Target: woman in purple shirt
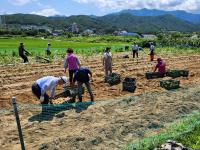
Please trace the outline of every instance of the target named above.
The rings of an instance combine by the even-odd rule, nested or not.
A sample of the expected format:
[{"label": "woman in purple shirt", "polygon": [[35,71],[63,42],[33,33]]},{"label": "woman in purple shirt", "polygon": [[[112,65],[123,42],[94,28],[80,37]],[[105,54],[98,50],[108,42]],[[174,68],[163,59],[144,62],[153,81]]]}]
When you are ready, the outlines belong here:
[{"label": "woman in purple shirt", "polygon": [[64,64],[64,73],[66,73],[66,69],[68,68],[69,72],[69,77],[70,85],[73,85],[73,77],[75,73],[81,66],[80,61],[77,57],[73,52],[73,49],[69,48],[67,49],[67,53]]},{"label": "woman in purple shirt", "polygon": [[158,58],[157,61],[158,62],[155,68],[154,73],[158,68],[158,73],[163,75],[164,76],[166,72],[166,62],[160,58]]}]

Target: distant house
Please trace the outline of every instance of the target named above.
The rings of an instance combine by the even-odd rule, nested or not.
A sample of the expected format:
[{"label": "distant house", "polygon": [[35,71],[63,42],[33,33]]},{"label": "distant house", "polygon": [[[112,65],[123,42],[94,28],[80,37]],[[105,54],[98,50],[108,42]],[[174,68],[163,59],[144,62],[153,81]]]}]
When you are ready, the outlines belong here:
[{"label": "distant house", "polygon": [[52,28],[45,26],[29,25],[21,25],[21,29],[28,30],[43,30],[47,31],[51,33],[52,32]]},{"label": "distant house", "polygon": [[128,32],[124,30],[120,30],[122,31],[116,31],[112,34],[118,36],[131,36],[140,37],[140,35],[136,33],[132,32]]},{"label": "distant house", "polygon": [[78,33],[79,31],[78,24],[74,22],[74,23],[70,25],[67,29],[67,31],[74,33]]},{"label": "distant house", "polygon": [[52,31],[52,35],[55,36],[63,35],[64,33],[64,31],[60,29],[55,29],[57,30]]},{"label": "distant house", "polygon": [[156,35],[150,34],[142,34],[142,38],[149,39],[156,39],[158,37]]},{"label": "distant house", "polygon": [[92,35],[94,33],[93,30],[87,29],[84,31],[83,30],[83,35]]},{"label": "distant house", "polygon": [[189,38],[194,40],[198,39],[198,35],[194,34],[196,35],[194,35]]}]

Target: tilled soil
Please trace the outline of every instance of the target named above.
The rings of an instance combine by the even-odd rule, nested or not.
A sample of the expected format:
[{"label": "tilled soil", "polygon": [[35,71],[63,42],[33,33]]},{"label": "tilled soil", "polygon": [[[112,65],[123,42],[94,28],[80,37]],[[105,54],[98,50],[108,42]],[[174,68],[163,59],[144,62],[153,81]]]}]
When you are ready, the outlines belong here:
[{"label": "tilled soil", "polygon": [[[119,54],[114,56],[114,61],[113,72],[119,73],[122,77],[122,79],[126,77],[137,77],[137,88],[135,93],[130,93],[122,91],[122,86],[120,83],[119,85],[110,87],[109,85],[104,83],[104,71],[102,65],[102,60],[100,56],[84,58],[82,56],[81,61],[84,66],[88,67],[92,70],[94,77],[94,82],[92,83],[92,87],[94,92],[95,100],[110,99],[118,98],[124,96],[129,96],[138,95],[142,93],[157,92],[165,92],[165,90],[160,87],[159,81],[163,79],[146,80],[145,76],[145,72],[152,71],[154,66],[155,66],[156,62],[149,62],[149,58],[146,56],[141,56],[141,58],[134,60],[133,58],[125,59],[119,57],[123,54]],[[46,75],[59,76],[65,75],[63,72],[63,62],[57,62],[50,64],[38,64],[34,63],[28,65],[20,64],[13,66],[1,66],[0,69],[0,107],[6,107],[11,105],[10,101],[13,96],[17,98],[18,103],[26,103],[39,104],[36,100],[31,91],[31,86],[35,80]],[[181,86],[192,84],[200,81],[200,55],[193,55],[189,56],[162,56],[166,59],[168,69],[190,69],[190,78],[178,78],[181,82]],[[88,94],[86,92],[83,100],[88,101],[89,99]],[[57,92],[61,92],[63,87],[58,87]]]},{"label": "tilled soil", "polygon": [[[81,58],[83,65],[91,68],[94,74],[94,81],[92,85],[94,92],[96,103],[92,105],[87,103],[83,106],[76,107],[76,106],[60,109],[60,106],[55,106],[51,108],[45,113],[41,114],[41,108],[37,105],[30,104],[38,104],[31,92],[31,85],[37,79],[45,75],[52,75],[57,76],[64,75],[63,70],[63,62],[58,62],[51,64],[36,64],[9,66],[0,66],[0,85],[0,102],[1,106],[0,117],[0,126],[3,130],[0,130],[0,149],[7,150],[16,150],[20,149],[20,145],[16,128],[16,123],[12,111],[4,111],[5,107],[7,109],[11,106],[10,101],[12,96],[16,96],[20,109],[19,113],[25,141],[26,148],[32,150],[38,149],[43,150],[47,149],[54,150],[58,150],[67,149],[71,150],[80,149],[84,150],[93,149],[120,149],[131,141],[145,137],[149,135],[149,131],[153,130],[155,133],[159,133],[161,129],[165,127],[166,124],[171,122],[195,111],[200,109],[200,55],[184,56],[165,56],[169,69],[190,69],[190,76],[187,78],[178,78],[181,82],[181,88],[177,90],[169,91],[160,88],[159,81],[163,79],[146,80],[144,75],[146,71],[151,71],[156,62],[149,62],[147,57],[142,57],[138,60],[128,59],[123,59],[115,55],[113,68],[114,72],[120,73],[123,78],[127,76],[133,77],[137,77],[137,88],[135,93],[122,92],[122,84],[111,87],[104,83],[104,73],[102,66],[101,57]],[[90,101],[86,92],[84,96],[84,101]],[[65,101],[62,98],[54,103],[58,103]],[[58,87],[58,91],[62,91],[62,87]]]}]

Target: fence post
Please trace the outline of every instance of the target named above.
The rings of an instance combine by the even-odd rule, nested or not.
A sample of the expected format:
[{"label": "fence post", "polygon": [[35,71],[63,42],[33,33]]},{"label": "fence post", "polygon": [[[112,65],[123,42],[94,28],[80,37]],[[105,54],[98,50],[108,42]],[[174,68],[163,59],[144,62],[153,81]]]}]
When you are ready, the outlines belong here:
[{"label": "fence post", "polygon": [[19,136],[21,145],[21,149],[24,150],[25,150],[25,147],[23,137],[21,126],[19,116],[17,107],[16,98],[14,97],[12,97],[12,102],[13,106],[16,119],[18,131]]}]

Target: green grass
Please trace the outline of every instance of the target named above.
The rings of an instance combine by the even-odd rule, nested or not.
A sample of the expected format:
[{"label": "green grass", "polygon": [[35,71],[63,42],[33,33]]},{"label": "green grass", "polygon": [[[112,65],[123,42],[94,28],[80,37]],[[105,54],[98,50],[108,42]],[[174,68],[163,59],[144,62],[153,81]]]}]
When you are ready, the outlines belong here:
[{"label": "green grass", "polygon": [[[102,53],[107,46],[111,46],[114,51],[118,51],[120,48],[124,48],[125,44],[117,42],[113,43],[105,42],[99,42],[95,43],[90,41],[85,38],[84,37],[81,41],[79,37],[75,38],[69,39],[61,37],[51,38],[47,39],[39,38],[28,37],[24,38],[20,37],[10,37],[6,38],[1,36],[0,41],[0,64],[4,64],[11,63],[15,61],[20,61],[18,54],[18,47],[20,42],[23,42],[25,45],[25,49],[29,52],[30,52],[32,57],[39,55],[40,56],[45,56],[45,51],[47,47],[47,43],[51,43],[52,47],[51,48],[52,53],[51,58],[63,58],[66,54],[66,49],[70,47],[71,48],[73,48],[76,54],[80,54],[88,56],[96,54]],[[87,38],[91,40],[93,38]]]},{"label": "green grass", "polygon": [[31,52],[38,51],[44,51],[46,48],[48,43],[50,42],[52,45],[52,50],[56,51],[64,51],[68,48],[70,47],[75,49],[75,50],[79,51],[83,49],[102,49],[106,47],[107,46],[112,46],[116,47],[123,46],[125,45],[122,43],[112,43],[112,45],[109,44],[111,43],[106,43],[104,42],[98,43],[83,41],[80,42],[76,41],[72,41],[72,39],[61,38],[47,39],[38,38],[34,38],[28,37],[30,38],[24,38],[16,37],[14,38],[0,38],[0,51],[3,52],[1,51],[5,52],[5,51],[9,53],[11,51],[17,51],[18,47],[20,42],[23,42],[25,44],[25,48],[29,51]]},{"label": "green grass", "polygon": [[[65,56],[67,47],[68,48],[73,48],[76,54],[80,54],[82,55],[89,56],[98,54],[103,53],[105,47],[109,46],[112,48],[112,52],[118,52],[125,51],[124,49],[125,45],[132,46],[133,42],[137,43],[141,43],[146,41],[144,39],[140,39],[133,37],[126,37],[106,36],[99,36],[95,37],[75,37],[71,38],[57,37],[50,37],[47,39],[42,38],[38,37],[37,38],[31,37],[0,37],[0,64],[4,64],[11,63],[15,61],[20,61],[18,54],[18,47],[20,42],[23,42],[25,45],[25,49],[31,53],[33,58],[34,57],[38,55],[46,57],[45,52],[45,51],[49,42],[53,45],[52,46],[51,48],[52,52],[51,58],[53,59],[54,57],[58,58],[62,58]],[[159,44],[156,48],[156,51],[157,55],[166,54],[172,55],[188,54],[199,53],[200,49],[194,48],[183,48],[185,49],[178,47],[160,47]],[[148,53],[148,49],[145,49],[144,52],[146,54]]]},{"label": "green grass", "polygon": [[200,112],[194,114],[184,118],[180,120],[175,122],[165,129],[165,131],[164,131],[158,135],[157,135],[142,139],[133,143],[129,144],[124,150],[152,150],[156,147],[159,146],[168,140],[175,140],[182,143],[182,144],[191,148],[200,148]]},{"label": "green grass", "polygon": [[182,143],[184,143],[185,146],[190,147],[194,149],[200,148],[200,126],[198,123],[193,129],[193,130],[188,132],[177,138],[175,139],[178,141]]}]

